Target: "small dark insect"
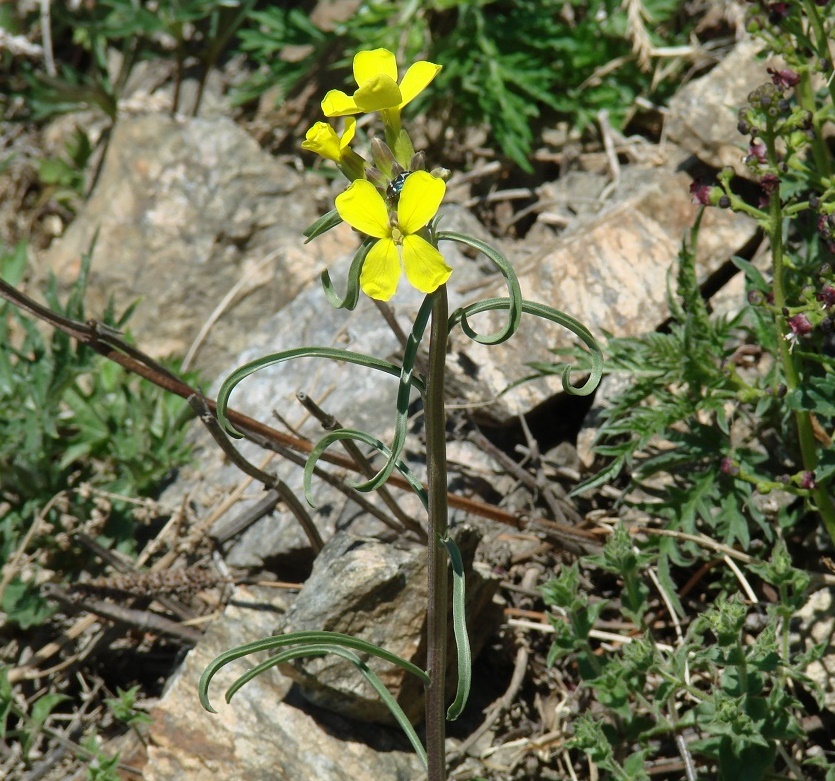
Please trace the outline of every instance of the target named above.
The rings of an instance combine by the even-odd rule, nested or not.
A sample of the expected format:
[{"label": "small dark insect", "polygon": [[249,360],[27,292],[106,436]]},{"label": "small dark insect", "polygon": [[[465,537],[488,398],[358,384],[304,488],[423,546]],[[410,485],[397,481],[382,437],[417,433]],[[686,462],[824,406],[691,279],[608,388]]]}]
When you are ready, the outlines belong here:
[{"label": "small dark insect", "polygon": [[396,203],[399,197],[406,179],[412,172],[410,171],[403,171],[395,176],[388,185],[387,193],[388,199]]}]

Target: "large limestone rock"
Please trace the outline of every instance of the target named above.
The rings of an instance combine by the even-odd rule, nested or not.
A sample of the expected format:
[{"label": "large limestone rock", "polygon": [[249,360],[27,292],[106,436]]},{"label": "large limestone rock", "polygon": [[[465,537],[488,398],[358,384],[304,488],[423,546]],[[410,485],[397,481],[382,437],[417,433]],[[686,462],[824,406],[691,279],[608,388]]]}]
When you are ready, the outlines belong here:
[{"label": "large limestone rock", "polygon": [[762,46],[756,41],[745,39],[739,43],[722,61],[706,75],[687,84],[671,99],[665,127],[668,138],[709,166],[720,169],[726,166],[732,167],[738,175],[751,178],[752,173],[743,162],[749,140],[737,131],[738,112],[747,102],[748,95],[756,88],[770,80],[766,69],[776,65],[774,58],[766,60],[757,58]]},{"label": "large limestone rock", "polygon": [[128,327],[153,355],[184,354],[218,307],[224,308],[212,327],[195,364],[211,375],[229,362],[247,342],[251,330],[292,298],[321,271],[323,256],[332,259],[336,245],[342,251],[354,241],[349,230],[304,246],[299,233],[318,216],[311,188],[300,175],[261,150],[255,141],[229,118],[173,118],[163,113],[123,117],[114,127],[98,182],[88,202],[64,235],[52,245],[42,261],[66,285],[77,277],[81,255],[93,247],[92,269],[86,304],[89,315],[99,317],[111,296],[119,312],[138,299],[139,304]]},{"label": "large limestone rock", "polygon": [[219,654],[235,646],[271,635],[278,617],[269,590],[239,587],[221,618],[214,622],[204,638],[189,654],[157,706],[152,711],[144,781],[210,781],[242,779],[249,781],[372,781],[411,781],[421,776],[421,764],[400,732],[382,726],[364,727],[334,715],[314,711],[290,689],[290,680],[273,671],[261,676],[246,685],[228,705],[223,700],[223,691],[233,680],[255,662],[243,659],[219,672],[210,690],[211,702],[220,713],[210,714],[202,709],[197,700],[197,683],[205,667]]},{"label": "large limestone rock", "polygon": [[[425,669],[426,663],[425,637],[427,593],[427,564],[425,546],[391,544],[340,532],[330,539],[316,560],[312,573],[282,622],[284,631],[325,630],[349,634],[384,648]],[[355,719],[385,724],[394,723],[390,712],[351,663],[331,656],[301,660],[283,667],[284,672],[300,683],[304,694],[313,703]],[[498,627],[502,617],[500,607],[492,602],[499,581],[472,569],[473,556],[480,536],[472,526],[453,529],[465,566],[468,626],[472,653],[477,655],[484,643]],[[390,690],[410,720],[416,723],[423,719],[424,691],[421,681],[400,668],[371,657],[365,661]],[[448,691],[454,694],[457,679],[456,658],[452,649],[448,655]]]},{"label": "large limestone rock", "polygon": [[[515,266],[524,298],[558,308],[580,321],[600,340],[606,331],[616,336],[635,335],[656,329],[669,315],[666,303],[668,275],[697,214],[689,194],[690,176],[679,168],[684,156],[671,150],[671,162],[663,168],[633,166],[622,170],[620,182],[606,206],[590,218],[579,220],[552,244],[532,254]],[[528,362],[554,360],[550,351],[579,343],[570,331],[524,315],[521,328],[512,339],[498,346],[481,346],[465,338],[459,329],[452,333],[452,350],[465,359],[447,363],[457,392],[468,402],[478,406],[480,414],[505,424],[562,391],[559,377],[530,381],[498,397],[511,384],[532,374]],[[711,208],[703,217],[696,264],[702,281],[751,240],[757,228],[749,217]],[[473,318],[473,324],[479,331],[494,332],[502,321],[491,313]],[[503,284],[494,284],[481,295],[506,296]]]}]

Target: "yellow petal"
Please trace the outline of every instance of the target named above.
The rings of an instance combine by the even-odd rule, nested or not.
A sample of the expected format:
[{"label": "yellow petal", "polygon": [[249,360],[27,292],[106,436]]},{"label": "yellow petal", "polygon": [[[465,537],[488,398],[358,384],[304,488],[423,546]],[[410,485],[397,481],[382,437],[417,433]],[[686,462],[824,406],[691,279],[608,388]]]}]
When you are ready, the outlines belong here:
[{"label": "yellow petal", "polygon": [[417,61],[407,71],[400,83],[400,88],[402,96],[402,101],[399,105],[400,109],[412,100],[430,84],[443,66],[426,61]]},{"label": "yellow petal", "polygon": [[392,231],[386,204],[383,198],[373,185],[369,181],[362,179],[357,179],[343,192],[335,198],[335,206],[342,219],[354,228],[370,236],[377,238],[390,238]]},{"label": "yellow petal", "polygon": [[402,99],[401,91],[396,82],[387,75],[379,74],[364,82],[360,88],[355,92],[353,98],[356,105],[364,112],[373,112],[398,106]]},{"label": "yellow petal", "polygon": [[322,110],[325,115],[329,117],[343,116],[353,114],[360,113],[361,109],[357,106],[354,100],[343,92],[338,90],[331,90],[326,95],[321,104]]},{"label": "yellow petal", "polygon": [[445,183],[441,179],[434,177],[426,171],[416,171],[406,177],[399,200],[397,209],[398,221],[401,231],[405,234],[412,234],[424,227],[436,214],[445,193]]},{"label": "yellow petal", "polygon": [[396,83],[398,74],[395,54],[383,48],[378,49],[361,51],[356,54],[353,61],[353,72],[358,86],[362,87],[368,80],[380,75],[387,76]]},{"label": "yellow petal", "polygon": [[343,134],[339,142],[340,149],[344,149],[348,146],[355,136],[357,121],[352,117],[348,117],[345,122]]},{"label": "yellow petal", "polygon": [[396,291],[401,274],[401,268],[399,255],[397,247],[393,240],[385,238],[375,243],[367,255],[363,265],[360,277],[360,285],[362,289],[369,297],[383,301],[388,301]]},{"label": "yellow petal", "polygon": [[327,159],[339,162],[340,156],[340,141],[334,129],[328,124],[324,122],[317,122],[306,133],[305,141],[301,143],[302,148],[312,151]]},{"label": "yellow petal", "polygon": [[402,244],[403,260],[406,276],[411,285],[423,293],[431,293],[448,280],[452,272],[439,251],[427,241],[416,235],[405,236]]}]

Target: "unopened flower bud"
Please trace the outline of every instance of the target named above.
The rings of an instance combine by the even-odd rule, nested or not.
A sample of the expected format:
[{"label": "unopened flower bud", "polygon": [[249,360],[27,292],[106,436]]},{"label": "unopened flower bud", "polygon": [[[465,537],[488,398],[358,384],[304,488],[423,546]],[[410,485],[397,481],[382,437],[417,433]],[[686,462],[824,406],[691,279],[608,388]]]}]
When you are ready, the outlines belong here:
[{"label": "unopened flower bud", "polygon": [[753,306],[759,306],[763,304],[764,298],[762,292],[758,290],[754,289],[750,289],[747,294],[747,299],[749,304]]},{"label": "unopened flower bud", "polygon": [[835,287],[826,284],[816,296],[816,299],[822,303],[825,309],[828,309],[835,305]]},{"label": "unopened flower bud", "polygon": [[442,167],[435,167],[430,173],[433,177],[438,178],[445,182],[446,182],[452,177],[452,173],[449,169]]},{"label": "unopened flower bud", "polygon": [[739,467],[730,457],[724,457],[720,463],[720,470],[725,474],[731,476],[737,476],[739,473]]},{"label": "unopened flower bud", "polygon": [[800,80],[800,76],[795,71],[788,69],[779,70],[768,68],[767,71],[771,77],[774,85],[781,89],[791,88],[797,85]]},{"label": "unopened flower bud", "polygon": [[417,151],[412,157],[410,163],[410,171],[426,170],[426,164],[425,153],[422,151]]},{"label": "unopened flower bud", "polygon": [[809,490],[814,490],[816,486],[815,473],[812,471],[807,471],[802,474],[800,484],[801,488]]},{"label": "unopened flower bud", "polygon": [[810,333],[814,330],[814,327],[805,313],[800,313],[787,319],[787,323],[793,334],[806,335]]},{"label": "unopened flower bud", "polygon": [[370,144],[371,157],[376,167],[383,176],[387,179],[392,178],[393,174],[392,172],[393,166],[397,165],[393,154],[388,146],[380,138],[372,138]]},{"label": "unopened flower bud", "polygon": [[388,180],[382,172],[373,166],[367,166],[365,173],[365,177],[376,189],[384,194],[388,183]]},{"label": "unopened flower bud", "polygon": [[784,398],[789,390],[785,384],[786,383],[780,383],[777,387],[775,395],[779,398]]}]

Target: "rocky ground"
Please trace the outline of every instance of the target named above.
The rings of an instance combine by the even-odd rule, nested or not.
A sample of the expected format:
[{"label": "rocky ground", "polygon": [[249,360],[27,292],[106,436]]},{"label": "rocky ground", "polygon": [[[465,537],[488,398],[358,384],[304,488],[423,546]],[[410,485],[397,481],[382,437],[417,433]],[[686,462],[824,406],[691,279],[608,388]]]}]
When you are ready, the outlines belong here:
[{"label": "rocky ground", "polygon": [[[391,506],[374,496],[364,508],[346,488],[344,469],[314,487],[319,506],[310,513],[325,545],[318,551],[286,505],[228,461],[203,429],[192,423],[198,456],[151,508],[151,534],[136,564],[157,577],[125,574],[120,597],[87,589],[56,620],[54,638],[20,637],[13,679],[49,683],[53,676],[74,674],[89,698],[72,722],[55,726],[40,761],[26,771],[10,757],[2,770],[8,779],[81,779],[86,771],[71,746],[88,725],[104,718],[100,692],[141,682],[151,723],[113,739],[106,749],[121,752],[121,777],[157,781],[248,778],[334,781],[418,778],[417,760],[374,700],[342,667],[310,663],[258,678],[222,708],[223,675],[213,690],[219,715],[208,714],[197,704],[196,683],[206,663],[227,648],[284,630],[323,628],[352,632],[419,660],[425,587],[418,535],[392,530]],[[161,83],[150,66],[137,80],[93,170],[90,190],[74,216],[49,207],[24,215],[14,208],[14,195],[25,188],[25,169],[6,175],[2,224],[9,240],[34,227],[32,295],[49,270],[67,287],[78,273],[80,257],[95,241],[87,313],[100,313],[111,296],[119,307],[140,299],[131,327],[138,346],[152,356],[186,355],[215,392],[229,370],[268,351],[306,344],[335,345],[381,356],[397,355],[399,336],[368,300],[349,314],[326,305],[317,277],[326,266],[339,289],[358,239],[344,225],[308,245],[299,234],[332,203],[334,185],[295,154],[272,155],[262,130],[275,116],[237,123],[218,83],[210,87],[197,118],[167,115]],[[571,760],[563,747],[575,683],[545,665],[550,629],[538,589],[564,562],[591,550],[617,519],[615,486],[575,501],[566,494],[593,467],[594,408],[588,400],[565,399],[556,380],[539,378],[498,397],[498,392],[530,372],[525,362],[548,359],[550,349],[571,344],[570,334],[528,326],[508,345],[487,349],[454,334],[450,351],[450,492],[475,503],[453,502],[452,518],[471,561],[470,607],[477,657],[472,703],[451,730],[450,751],[455,779],[569,778]],[[622,136],[601,120],[600,142],[583,145],[564,128],[554,128],[537,154],[537,179],[522,181],[474,145],[467,169],[453,172],[442,225],[493,241],[512,259],[526,297],[547,302],[582,320],[592,332],[633,336],[664,323],[667,272],[695,215],[688,186],[703,171],[740,163],[743,152],[733,110],[765,74],[744,40],[706,75],[685,85],[668,109],[648,111],[643,124],[661,132]],[[395,390],[345,365],[323,367],[307,360],[257,373],[233,395],[232,406],[300,440],[317,440],[322,427],[295,398],[299,390],[340,421],[387,437]],[[732,309],[743,291],[728,259],[734,254],[755,259],[760,236],[746,217],[715,209],[705,214],[699,272],[716,308]],[[502,290],[501,281],[484,260],[452,249],[451,306]],[[288,459],[246,442],[242,454],[301,493],[301,470]],[[59,148],[76,122],[94,136],[102,120],[93,114],[69,114],[42,135],[17,142]],[[407,330],[420,300],[404,286],[393,302],[396,322]],[[387,681],[417,719],[421,693],[396,676]],[[407,518],[418,511],[409,495],[393,487],[390,499]],[[409,450],[420,467],[418,413]],[[110,616],[94,609],[102,602],[133,610]],[[658,778],[681,777],[675,763],[657,769]],[[162,575],[181,571],[179,591]],[[168,618],[165,626],[149,623],[149,614]]]}]

